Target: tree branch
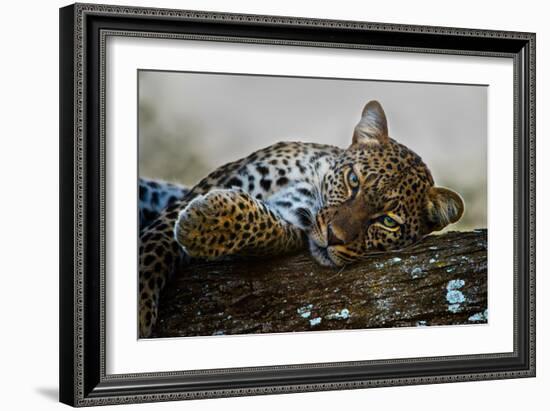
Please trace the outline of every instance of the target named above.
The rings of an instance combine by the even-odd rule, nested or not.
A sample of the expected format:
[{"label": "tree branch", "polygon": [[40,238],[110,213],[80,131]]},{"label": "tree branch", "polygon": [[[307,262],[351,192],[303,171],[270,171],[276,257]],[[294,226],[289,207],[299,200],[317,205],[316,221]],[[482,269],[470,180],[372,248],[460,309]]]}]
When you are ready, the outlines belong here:
[{"label": "tree branch", "polygon": [[155,337],[287,332],[292,331],[358,329],[388,327],[485,323],[487,318],[487,230],[476,230],[469,232],[453,232],[429,237],[413,247],[400,251],[376,255],[360,263],[342,268],[328,268],[317,265],[305,252],[297,255],[250,261],[203,263],[183,267],[171,281],[160,299],[159,321],[154,333]]}]

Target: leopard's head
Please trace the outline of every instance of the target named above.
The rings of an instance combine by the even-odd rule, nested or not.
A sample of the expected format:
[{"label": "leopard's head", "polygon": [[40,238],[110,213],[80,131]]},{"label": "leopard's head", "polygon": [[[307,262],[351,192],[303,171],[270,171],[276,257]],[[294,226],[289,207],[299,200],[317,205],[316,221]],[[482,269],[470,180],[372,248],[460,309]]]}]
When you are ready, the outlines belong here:
[{"label": "leopard's head", "polygon": [[435,186],[431,173],[420,157],[408,148],[389,137],[386,116],[378,101],[371,101],[365,106],[360,120],[354,131],[352,143],[343,153],[323,179],[321,190],[324,205],[317,214],[309,235],[310,248],[313,256],[320,264],[341,266],[363,258],[373,253],[404,248],[418,241],[432,232],[438,231],[460,219],[464,210],[464,203],[460,195],[446,188]]}]

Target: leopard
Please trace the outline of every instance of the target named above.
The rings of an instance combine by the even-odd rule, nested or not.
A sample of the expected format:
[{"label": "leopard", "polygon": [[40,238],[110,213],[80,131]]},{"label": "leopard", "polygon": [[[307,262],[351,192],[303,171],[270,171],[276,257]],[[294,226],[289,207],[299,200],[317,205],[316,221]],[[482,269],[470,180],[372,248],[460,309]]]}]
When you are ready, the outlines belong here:
[{"label": "leopard", "polygon": [[387,117],[381,104],[374,99],[364,106],[357,124],[351,133],[351,144],[346,148],[309,142],[280,142],[256,151],[241,159],[221,165],[189,189],[182,188],[177,197],[161,210],[157,206],[155,218],[141,230],[139,249],[139,337],[150,338],[157,320],[160,293],[180,264],[191,264],[195,261],[211,261],[235,258],[263,258],[306,250],[315,262],[323,266],[341,267],[361,261],[375,254],[404,249],[458,221],[464,213],[464,199],[455,191],[435,184],[431,171],[418,154],[389,136]]},{"label": "leopard", "polygon": [[139,180],[139,225],[140,235],[150,225],[155,221],[163,210],[177,201],[182,199],[189,191],[187,187],[174,183],[161,180],[156,180],[140,177]]}]

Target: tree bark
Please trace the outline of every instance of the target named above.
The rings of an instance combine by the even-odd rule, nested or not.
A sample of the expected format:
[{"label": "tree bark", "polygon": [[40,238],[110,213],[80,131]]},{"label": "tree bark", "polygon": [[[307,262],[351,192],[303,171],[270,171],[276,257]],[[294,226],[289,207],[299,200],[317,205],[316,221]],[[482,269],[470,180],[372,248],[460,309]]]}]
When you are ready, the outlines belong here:
[{"label": "tree bark", "polygon": [[476,230],[469,232],[453,232],[430,236],[415,246],[399,251],[375,255],[359,263],[341,268],[320,267],[306,252],[296,255],[249,261],[198,263],[182,268],[169,283],[160,300],[159,318],[153,337],[159,337],[288,332],[295,331],[355,329],[487,323],[487,230]]}]

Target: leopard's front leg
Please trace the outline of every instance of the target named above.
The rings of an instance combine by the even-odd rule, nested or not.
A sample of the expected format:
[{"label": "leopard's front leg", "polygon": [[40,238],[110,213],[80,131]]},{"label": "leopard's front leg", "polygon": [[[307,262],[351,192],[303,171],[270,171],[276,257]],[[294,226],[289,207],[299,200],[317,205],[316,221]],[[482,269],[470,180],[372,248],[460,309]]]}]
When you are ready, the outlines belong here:
[{"label": "leopard's front leg", "polygon": [[244,256],[277,255],[301,249],[305,246],[304,234],[302,230],[282,219],[280,215],[265,203],[240,190],[228,189],[217,189],[194,199],[181,211],[175,227],[175,236],[178,243],[182,246],[189,256],[210,260],[216,259],[224,256]]},{"label": "leopard's front leg", "polygon": [[155,221],[152,225],[146,228],[140,237],[139,258],[139,335],[143,338],[149,337],[156,322],[158,311],[159,295],[175,268],[179,260],[185,256],[180,246],[174,238],[174,223],[180,210],[188,203],[182,200],[166,209]]}]

